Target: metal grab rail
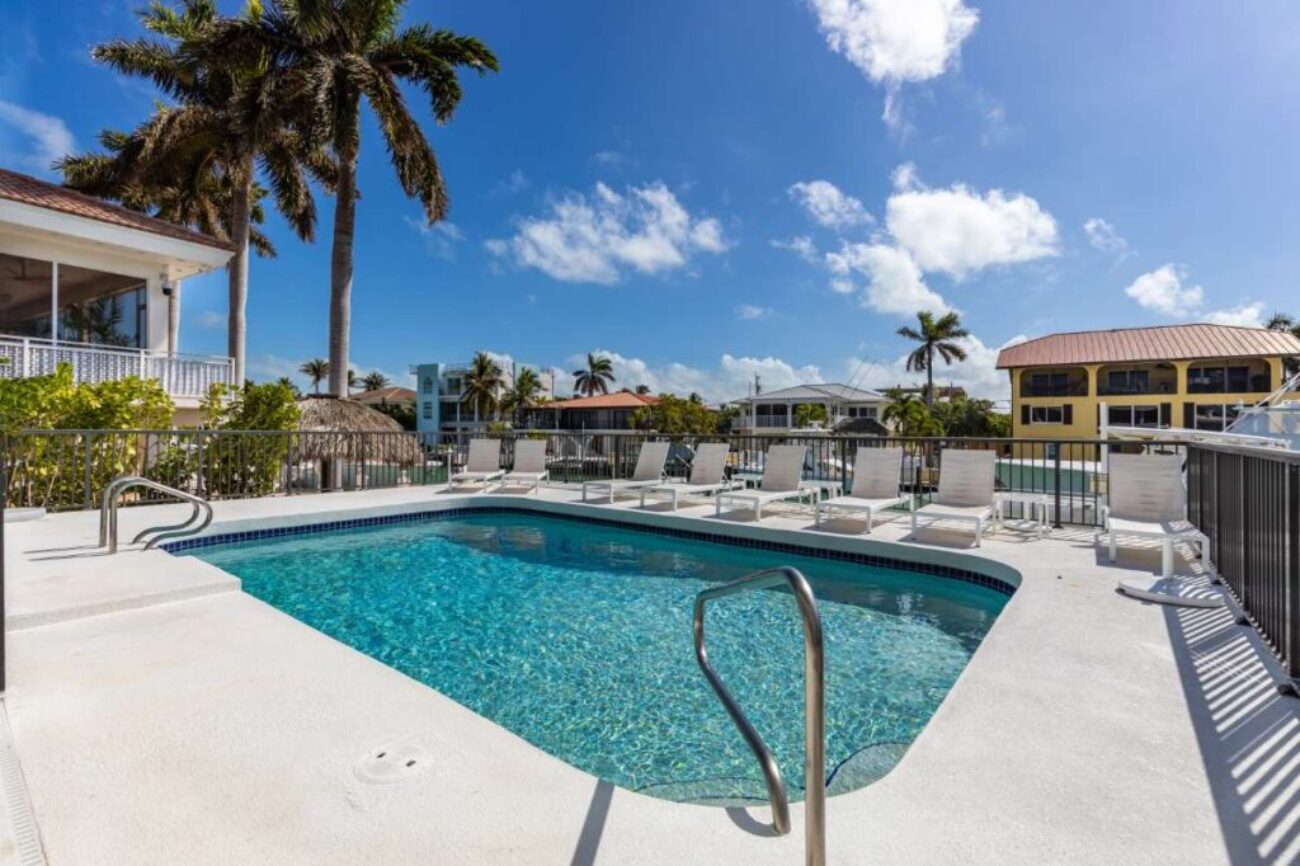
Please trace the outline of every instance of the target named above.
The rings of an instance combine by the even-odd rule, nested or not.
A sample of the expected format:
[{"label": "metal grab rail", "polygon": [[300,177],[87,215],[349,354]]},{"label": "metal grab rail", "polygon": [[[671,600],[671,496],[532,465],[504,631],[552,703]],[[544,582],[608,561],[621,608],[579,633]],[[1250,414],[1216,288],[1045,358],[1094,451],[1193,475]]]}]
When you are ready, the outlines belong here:
[{"label": "metal grab rail", "polygon": [[796,569],[788,566],[761,571],[701,592],[696,596],[693,621],[695,651],[700,668],[759,762],[766,781],[773,815],[773,828],[778,835],[786,835],[790,830],[788,797],[782,773],[772,753],[709,663],[704,628],[705,606],[708,601],[750,590],[770,587],[785,582],[793,592],[803,622],[805,651],[805,841],[807,866],[825,866],[825,734],[824,655],[822,627],[817,605],[809,581]]},{"label": "metal grab rail", "polygon": [[144,546],[144,550],[151,549],[164,539],[184,537],[202,532],[213,520],[213,510],[207,501],[197,496],[140,476],[122,476],[113,480],[104,491],[101,505],[99,547],[108,546],[109,554],[116,553],[118,544],[118,526],[117,519],[118,501],[122,493],[132,487],[145,487],[189,503],[192,507],[191,515],[180,523],[149,527],[141,531],[133,538],[132,543],[137,545],[148,536],[153,535]]}]

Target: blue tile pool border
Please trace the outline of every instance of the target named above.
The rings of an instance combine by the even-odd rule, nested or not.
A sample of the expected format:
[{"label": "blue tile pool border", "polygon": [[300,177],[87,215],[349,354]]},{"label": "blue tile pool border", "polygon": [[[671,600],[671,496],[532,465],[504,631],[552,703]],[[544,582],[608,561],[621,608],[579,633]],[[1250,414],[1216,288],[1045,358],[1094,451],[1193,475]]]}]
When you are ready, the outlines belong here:
[{"label": "blue tile pool border", "polygon": [[159,548],[172,554],[181,554],[201,548],[259,540],[326,533],[341,530],[401,523],[430,522],[446,518],[503,513],[537,515],[563,520],[588,523],[671,537],[893,569],[953,579],[990,589],[1007,596],[1013,595],[1017,587],[1004,580],[978,572],[937,564],[911,561],[854,552],[827,549],[792,543],[732,536],[673,527],[650,526],[603,518],[496,505],[463,507],[310,523],[300,525],[217,534],[162,544]]}]

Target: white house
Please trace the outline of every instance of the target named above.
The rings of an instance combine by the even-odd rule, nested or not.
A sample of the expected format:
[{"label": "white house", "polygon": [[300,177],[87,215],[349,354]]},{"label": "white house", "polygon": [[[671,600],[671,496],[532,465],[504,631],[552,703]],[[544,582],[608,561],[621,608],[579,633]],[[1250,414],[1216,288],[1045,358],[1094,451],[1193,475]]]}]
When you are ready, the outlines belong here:
[{"label": "white house", "polygon": [[732,401],[742,412],[732,423],[733,429],[751,432],[776,433],[796,429],[795,415],[799,405],[818,405],[825,409],[828,421],[823,425],[825,429],[833,429],[846,424],[878,422],[888,399],[880,393],[843,384],[819,383],[792,387]]},{"label": "white house", "polygon": [[233,366],[229,357],[186,355],[179,351],[179,308],[182,279],[225,266],[233,251],[224,242],[16,172],[0,169],[0,377],[22,377],[49,374],[60,363],[70,363],[77,381],[94,382],[136,375],[159,380],[178,407],[178,418],[192,413],[212,383],[231,381]]}]

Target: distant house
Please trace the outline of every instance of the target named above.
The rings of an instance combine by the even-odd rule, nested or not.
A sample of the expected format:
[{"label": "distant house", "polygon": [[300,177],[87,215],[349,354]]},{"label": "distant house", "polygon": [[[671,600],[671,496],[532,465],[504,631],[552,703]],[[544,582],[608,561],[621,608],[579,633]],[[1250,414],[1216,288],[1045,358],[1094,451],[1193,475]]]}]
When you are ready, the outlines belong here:
[{"label": "distant house", "polygon": [[592,430],[625,430],[633,427],[632,420],[636,411],[657,402],[658,397],[638,394],[628,391],[620,391],[614,393],[554,401],[535,408],[528,413],[526,425],[535,429]]},{"label": "distant house", "polygon": [[[470,371],[470,362],[449,363],[431,362],[413,365],[410,372],[416,376],[417,388],[414,398],[417,404],[417,430],[426,433],[453,434],[482,432],[493,419],[479,417],[475,407],[465,399],[466,381]],[[495,397],[500,399],[513,387],[516,375],[526,367],[507,361],[502,363],[502,385]],[[538,375],[543,396],[554,392],[554,377],[552,373],[530,367]]]},{"label": "distant house", "polygon": [[1240,406],[1256,404],[1284,383],[1286,359],[1300,355],[1300,340],[1285,331],[1211,324],[1177,325],[1051,334],[1001,349],[996,367],[1008,371],[1011,383],[1013,435],[1018,438],[1064,439],[1096,437],[1104,419],[1108,426],[1158,428],[1178,427],[1219,432],[1237,416]]},{"label": "distant house", "polygon": [[396,386],[388,386],[383,388],[365,391],[350,395],[353,401],[368,405],[377,405],[381,404],[414,406],[417,395],[413,389]]},{"label": "distant house", "polygon": [[60,362],[70,365],[75,381],[93,383],[136,376],[158,380],[176,405],[178,423],[197,422],[199,402],[213,384],[233,384],[233,365],[230,357],[180,354],[179,335],[181,280],[225,266],[233,251],[228,243],[17,172],[0,169],[0,378],[24,378],[52,373]]},{"label": "distant house", "polygon": [[792,387],[732,401],[741,411],[732,422],[732,430],[771,433],[796,429],[795,417],[798,407],[804,405],[817,405],[823,407],[829,420],[824,426],[829,429],[850,425],[858,427],[878,422],[888,401],[885,396],[875,391],[857,388],[846,384],[820,383]]}]

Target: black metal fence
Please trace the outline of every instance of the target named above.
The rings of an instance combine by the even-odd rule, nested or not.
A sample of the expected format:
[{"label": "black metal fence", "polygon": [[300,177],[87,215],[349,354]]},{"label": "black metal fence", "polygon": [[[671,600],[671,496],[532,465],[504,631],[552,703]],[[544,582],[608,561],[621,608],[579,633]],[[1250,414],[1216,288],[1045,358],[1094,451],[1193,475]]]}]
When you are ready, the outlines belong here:
[{"label": "black metal fence", "polygon": [[[470,437],[399,432],[286,432],[189,430],[34,430],[7,437],[3,443],[8,479],[5,489],[9,504],[58,510],[95,509],[107,484],[120,474],[136,474],[211,499],[252,497],[446,483],[449,474],[465,465]],[[502,466],[512,465],[515,438],[546,438],[550,481],[560,483],[631,476],[642,441],[668,439],[673,443],[667,467],[670,477],[686,476],[695,446],[704,441],[726,441],[732,449],[727,472],[739,478],[762,476],[766,451],[775,444],[806,444],[808,449],[804,478],[824,482],[831,491],[848,491],[852,482],[852,468],[859,448],[901,446],[905,452],[900,485],[925,503],[937,489],[944,449],[991,449],[995,454],[999,490],[1045,496],[1055,524],[1098,525],[1107,485],[1107,456],[1112,450],[1180,450],[1181,445],[1083,440],[916,438],[748,433],[717,436],[665,436],[642,432],[521,431],[502,435]],[[1023,498],[1012,498],[1007,511],[1014,518],[1027,507]]]},{"label": "black metal fence", "polygon": [[1222,578],[1255,625],[1283,661],[1291,677],[1300,676],[1300,453],[1218,445],[1198,444],[1189,446],[1187,463],[1189,520],[1210,538],[1213,559]]}]

